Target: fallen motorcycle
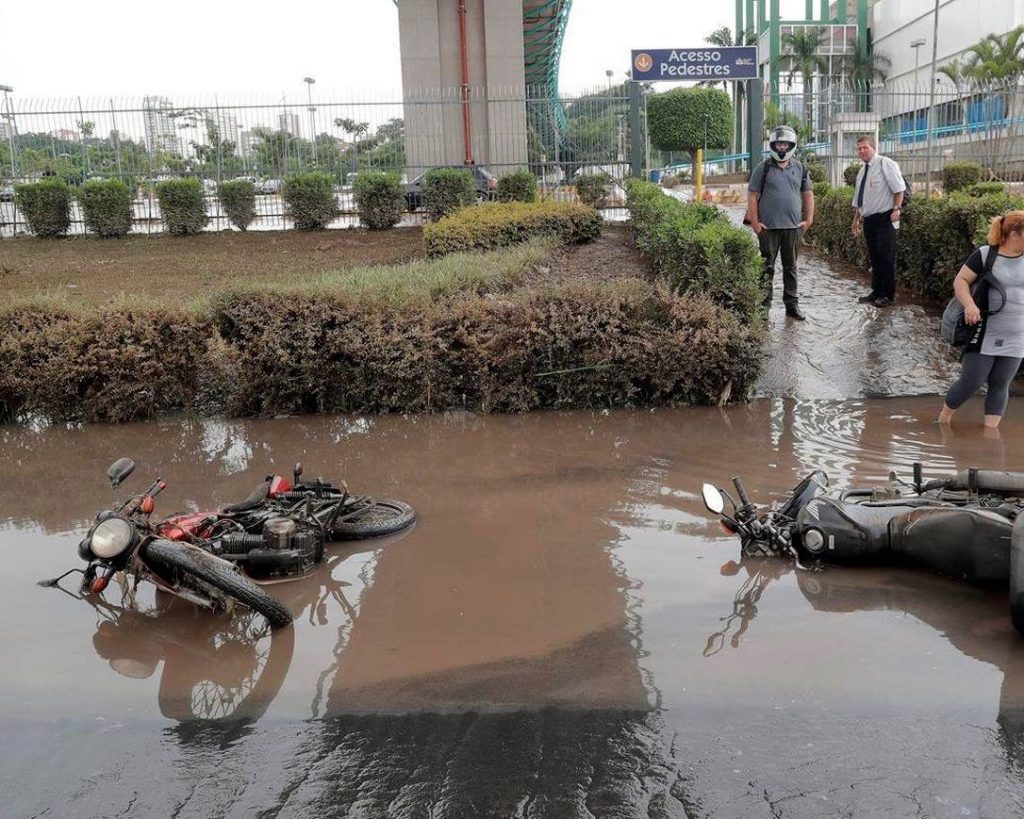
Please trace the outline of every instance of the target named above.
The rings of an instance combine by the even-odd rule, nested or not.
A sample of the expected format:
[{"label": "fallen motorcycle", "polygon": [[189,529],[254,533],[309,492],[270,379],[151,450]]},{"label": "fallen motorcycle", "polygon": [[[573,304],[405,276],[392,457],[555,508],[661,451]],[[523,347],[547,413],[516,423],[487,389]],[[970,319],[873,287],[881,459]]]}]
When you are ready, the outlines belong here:
[{"label": "fallen motorcycle", "polygon": [[[1009,586],[1011,617],[1017,630],[1024,634],[1024,515],[1024,474],[969,469],[939,481],[922,482],[920,464],[914,464],[914,483],[903,483],[892,474],[888,487],[829,493],[827,478],[820,470],[805,477],[784,501],[759,510],[751,503],[739,476],[732,479],[738,499],[706,482],[701,494],[707,509],[718,516],[726,530],[740,537],[744,557],[789,556],[803,570],[802,559],[849,565],[896,563],[925,568],[979,585]],[[726,515],[723,494],[733,504],[733,515]]]},{"label": "fallen motorcycle", "polygon": [[383,536],[402,530],[416,519],[412,507],[400,501],[350,494],[346,485],[338,487],[319,478],[312,482],[301,482],[302,466],[296,463],[292,482],[280,475],[269,475],[242,501],[215,511],[172,515],[155,525],[159,536],[174,541],[200,541],[209,552],[241,566],[250,577],[262,581],[286,579],[305,576],[322,560],[325,541]]},{"label": "fallen motorcycle", "polygon": [[[113,510],[101,511],[78,548],[79,556],[88,563],[87,569],[71,569],[59,577],[41,582],[43,586],[57,586],[66,575],[77,572],[84,575],[79,590],[82,595],[101,595],[118,572],[131,579],[124,587],[122,598],[132,595],[141,581],[149,581],[158,588],[214,612],[229,611],[237,602],[263,615],[272,627],[284,627],[293,621],[289,609],[241,574],[235,564],[213,554],[202,543],[169,540],[161,536],[150,520],[156,497],[167,485],[158,477],[143,494],[130,497]],[[134,461],[123,457],[109,467],[107,474],[115,491],[135,469]]]}]

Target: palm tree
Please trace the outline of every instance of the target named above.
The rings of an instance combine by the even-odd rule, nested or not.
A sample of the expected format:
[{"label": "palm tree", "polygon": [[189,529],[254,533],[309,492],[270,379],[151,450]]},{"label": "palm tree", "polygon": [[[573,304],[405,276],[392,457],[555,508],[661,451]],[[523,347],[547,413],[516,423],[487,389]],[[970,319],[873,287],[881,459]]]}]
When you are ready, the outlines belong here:
[{"label": "palm tree", "polygon": [[956,88],[958,96],[963,94],[963,89],[970,84],[971,78],[968,72],[968,66],[961,62],[958,58],[952,60],[945,65],[938,68],[937,72],[948,78]]},{"label": "palm tree", "polygon": [[870,105],[870,88],[873,82],[878,81],[884,82],[888,76],[888,71],[891,67],[892,61],[886,54],[858,44],[854,52],[844,60],[844,70],[848,75],[852,84],[858,89],[857,100],[857,112],[869,111]]},{"label": "palm tree", "polygon": [[1001,36],[989,34],[968,50],[969,54],[966,72],[971,78],[980,83],[999,82],[1014,84],[1024,73],[1024,25],[1020,25]]},{"label": "palm tree", "polygon": [[794,77],[799,73],[803,80],[804,117],[809,123],[814,121],[810,115],[813,98],[813,77],[815,73],[824,74],[828,69],[828,64],[820,52],[827,39],[828,35],[823,27],[800,27],[782,35],[781,44],[785,50],[779,59],[779,66],[788,71],[787,86],[791,86]]}]

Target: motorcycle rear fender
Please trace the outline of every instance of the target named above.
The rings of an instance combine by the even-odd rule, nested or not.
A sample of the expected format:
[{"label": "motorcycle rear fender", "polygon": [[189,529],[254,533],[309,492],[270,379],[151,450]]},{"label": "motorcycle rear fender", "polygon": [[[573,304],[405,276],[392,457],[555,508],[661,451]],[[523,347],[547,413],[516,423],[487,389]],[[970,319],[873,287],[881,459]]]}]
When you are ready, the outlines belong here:
[{"label": "motorcycle rear fender", "polygon": [[1013,524],[1007,517],[986,509],[957,507],[919,508],[894,520],[891,527],[891,545],[893,553],[908,563],[981,585],[1005,585],[1009,581],[1011,542]]}]

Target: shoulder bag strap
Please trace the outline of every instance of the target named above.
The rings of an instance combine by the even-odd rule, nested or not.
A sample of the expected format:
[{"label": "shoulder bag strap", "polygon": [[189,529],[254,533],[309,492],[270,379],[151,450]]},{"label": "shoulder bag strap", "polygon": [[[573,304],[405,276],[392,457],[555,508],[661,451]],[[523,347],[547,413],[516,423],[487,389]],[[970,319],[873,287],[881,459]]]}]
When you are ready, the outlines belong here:
[{"label": "shoulder bag strap", "polygon": [[976,281],[976,285],[980,286],[983,281],[987,280],[988,286],[996,290],[1001,295],[1001,302],[998,310],[989,311],[989,316],[999,312],[1005,304],[1006,300],[1006,294],[1005,289],[1000,281],[995,277],[991,275],[994,264],[998,256],[999,245],[990,245],[987,252],[982,273]]}]

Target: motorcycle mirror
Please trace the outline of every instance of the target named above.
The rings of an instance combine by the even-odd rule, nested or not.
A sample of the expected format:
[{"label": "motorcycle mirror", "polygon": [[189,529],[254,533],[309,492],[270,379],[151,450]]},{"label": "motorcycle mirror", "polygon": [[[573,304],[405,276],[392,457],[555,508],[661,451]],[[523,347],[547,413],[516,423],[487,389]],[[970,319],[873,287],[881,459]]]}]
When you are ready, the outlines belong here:
[{"label": "motorcycle mirror", "polygon": [[720,491],[713,485],[709,483],[704,483],[702,487],[702,493],[703,501],[707,509],[715,514],[721,514],[724,510],[724,501]]},{"label": "motorcycle mirror", "polygon": [[107,473],[113,488],[117,488],[135,469],[135,462],[129,458],[121,458],[116,461],[108,468]]}]

